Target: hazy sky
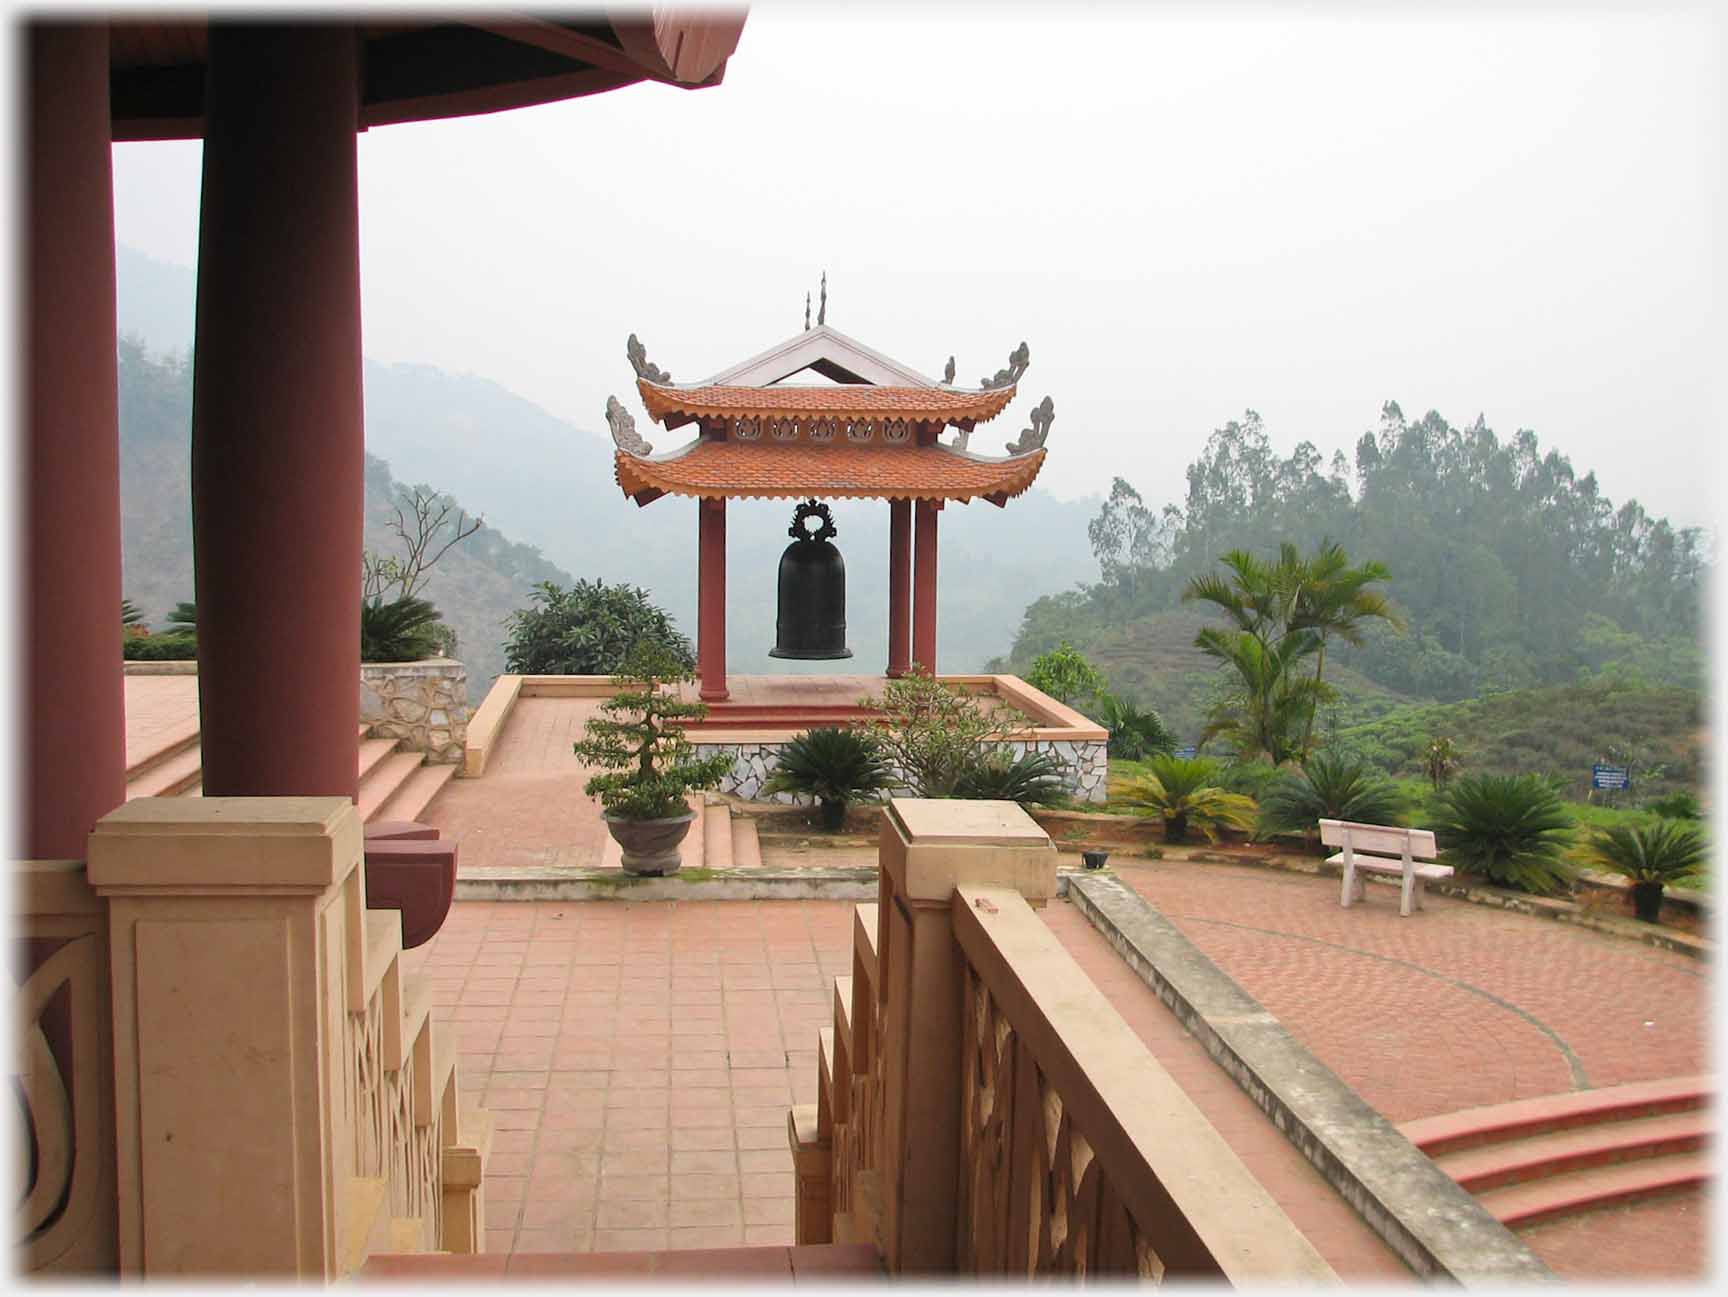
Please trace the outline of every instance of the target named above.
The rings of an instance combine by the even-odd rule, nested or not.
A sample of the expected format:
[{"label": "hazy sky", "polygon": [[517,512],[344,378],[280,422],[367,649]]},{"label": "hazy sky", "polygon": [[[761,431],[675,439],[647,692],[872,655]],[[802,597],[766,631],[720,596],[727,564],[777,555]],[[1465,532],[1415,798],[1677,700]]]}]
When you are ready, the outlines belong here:
[{"label": "hazy sky", "polygon": [[[608,393],[638,408],[623,345],[632,330],[679,381],[702,378],[801,328],[804,294],[828,270],[831,324],[935,377],[954,353],[964,382],[993,373],[1024,338],[1033,358],[1018,401],[972,443],[996,454],[1046,392],[1057,407],[1042,484],[1064,497],[1104,491],[1121,474],[1155,502],[1181,496],[1184,470],[1215,426],[1254,407],[1284,454],[1302,439],[1347,450],[1388,399],[1465,424],[1481,412],[1503,439],[1522,426],[1599,477],[1604,492],[1689,524],[1713,522],[1722,414],[1723,49],[1721,19],[1712,7],[1256,8],[1061,11],[871,7],[868,15],[756,6],[722,87],[690,93],[652,84],[559,105],[371,131],[360,138],[365,350],[376,359],[424,362],[491,378],[586,428],[602,431]],[[117,237],[151,256],[188,265],[196,259],[197,144],[116,146]]]}]

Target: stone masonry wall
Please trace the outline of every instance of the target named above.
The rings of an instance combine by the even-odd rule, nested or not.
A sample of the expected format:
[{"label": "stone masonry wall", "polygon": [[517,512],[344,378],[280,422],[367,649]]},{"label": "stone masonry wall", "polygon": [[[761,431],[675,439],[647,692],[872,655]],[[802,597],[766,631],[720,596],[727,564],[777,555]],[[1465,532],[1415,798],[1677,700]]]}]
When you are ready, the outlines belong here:
[{"label": "stone masonry wall", "polygon": [[[1077,800],[1100,803],[1105,800],[1108,769],[1107,744],[1101,740],[1084,742],[1064,741],[1014,741],[1006,745],[1017,759],[1029,750],[1051,752],[1066,768],[1068,789]],[[719,744],[696,743],[697,756],[703,758],[723,752],[734,756],[733,768],[718,790],[748,800],[765,800],[794,804],[807,800],[793,794],[783,793],[764,798],[761,791],[778,762],[780,743]]]},{"label": "stone masonry wall", "polygon": [[428,764],[459,764],[463,761],[469,713],[465,664],[445,657],[406,663],[362,663],[360,686],[360,721],[370,725],[375,736],[395,738],[404,750],[427,752]]}]

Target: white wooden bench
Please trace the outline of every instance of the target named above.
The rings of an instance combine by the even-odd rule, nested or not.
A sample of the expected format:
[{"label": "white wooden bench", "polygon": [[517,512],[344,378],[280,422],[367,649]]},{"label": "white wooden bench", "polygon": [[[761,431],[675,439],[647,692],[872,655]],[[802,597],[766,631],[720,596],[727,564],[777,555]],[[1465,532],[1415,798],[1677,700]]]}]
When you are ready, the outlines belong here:
[{"label": "white wooden bench", "polygon": [[1364,875],[1370,872],[1401,877],[1400,915],[1406,916],[1423,907],[1425,880],[1450,878],[1453,868],[1433,863],[1439,853],[1432,831],[1320,819],[1322,843],[1343,848],[1326,862],[1343,866],[1341,905],[1347,909],[1354,901],[1364,900]]}]

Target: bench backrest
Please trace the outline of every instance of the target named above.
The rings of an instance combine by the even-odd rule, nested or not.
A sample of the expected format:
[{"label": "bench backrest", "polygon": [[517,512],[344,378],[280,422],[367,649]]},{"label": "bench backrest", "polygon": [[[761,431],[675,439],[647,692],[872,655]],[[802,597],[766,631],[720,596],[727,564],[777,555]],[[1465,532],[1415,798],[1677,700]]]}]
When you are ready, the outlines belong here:
[{"label": "bench backrest", "polygon": [[1349,846],[1354,850],[1401,857],[1408,842],[1411,859],[1432,860],[1439,854],[1433,831],[1366,824],[1354,822],[1320,819],[1322,843],[1331,846]]}]

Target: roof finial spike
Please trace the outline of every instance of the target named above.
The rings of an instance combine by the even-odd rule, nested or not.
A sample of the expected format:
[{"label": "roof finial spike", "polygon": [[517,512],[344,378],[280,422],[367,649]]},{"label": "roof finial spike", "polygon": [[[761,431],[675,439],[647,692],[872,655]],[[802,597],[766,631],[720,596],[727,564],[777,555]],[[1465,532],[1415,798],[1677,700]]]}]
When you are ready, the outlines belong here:
[{"label": "roof finial spike", "polygon": [[810,317],[811,295],[807,290],[804,314],[804,330],[807,331],[811,328]]},{"label": "roof finial spike", "polygon": [[821,291],[818,324],[825,325],[827,295],[826,286],[826,273],[824,269],[821,279]]}]

